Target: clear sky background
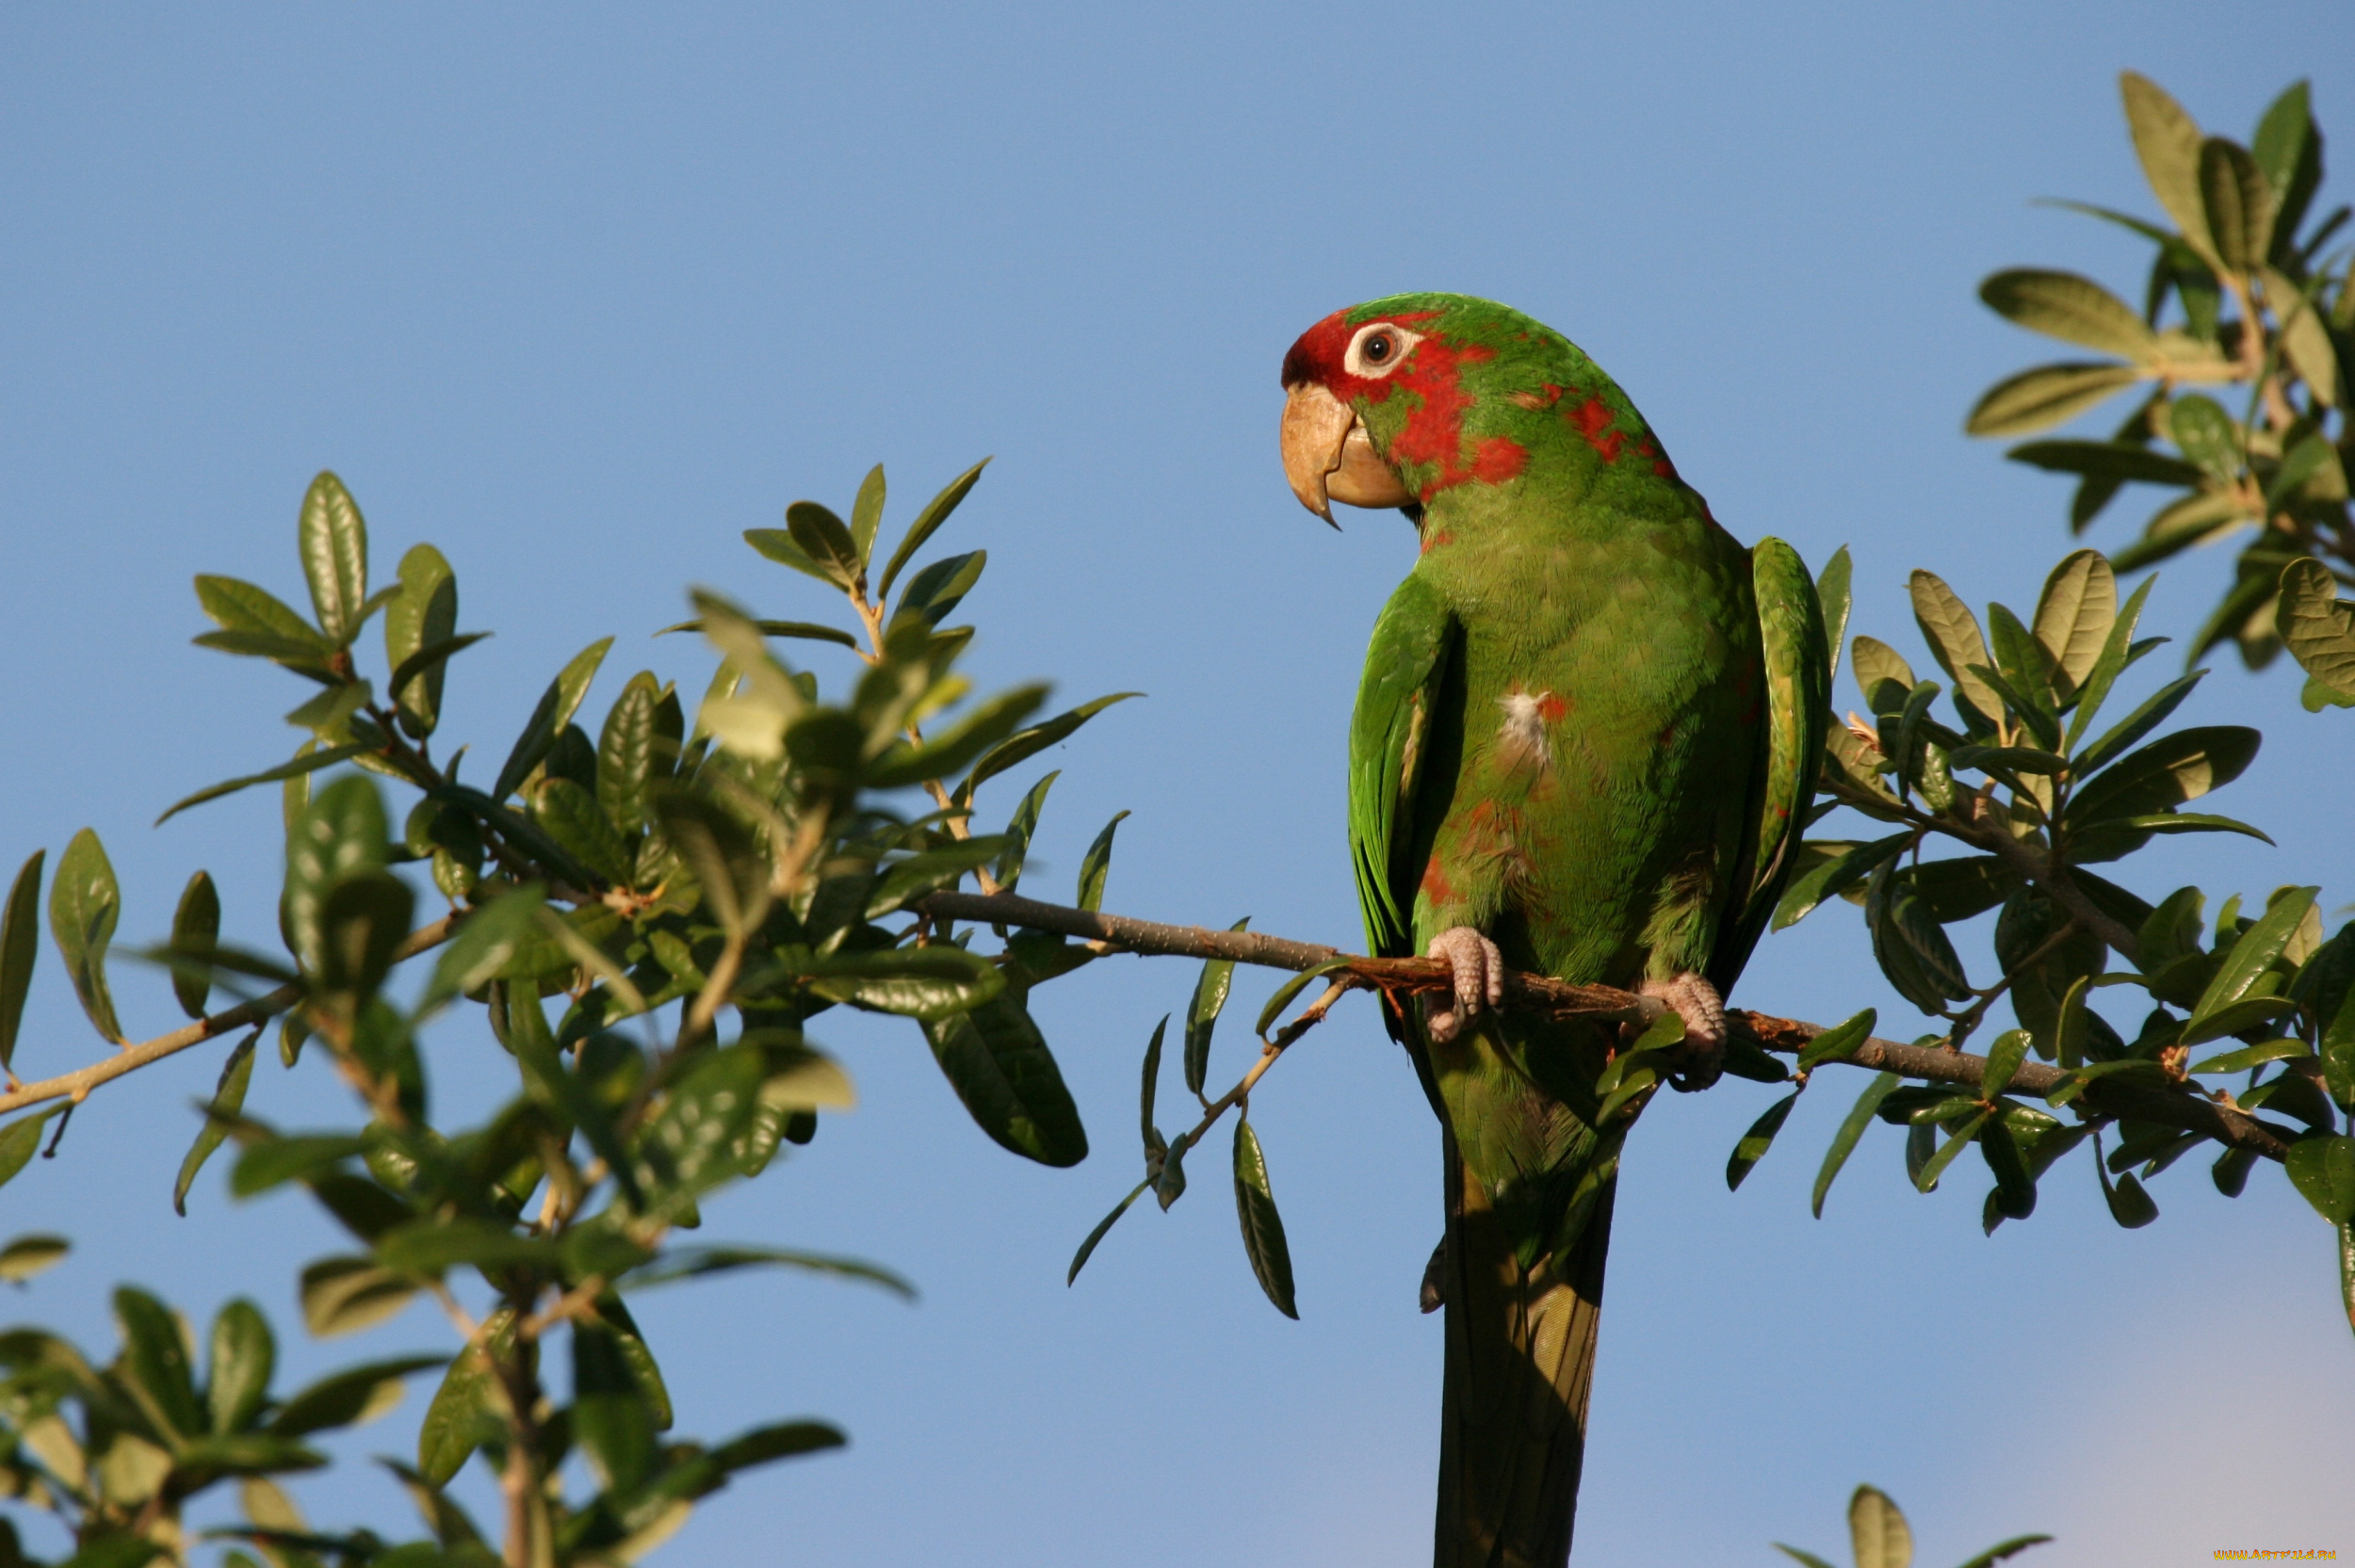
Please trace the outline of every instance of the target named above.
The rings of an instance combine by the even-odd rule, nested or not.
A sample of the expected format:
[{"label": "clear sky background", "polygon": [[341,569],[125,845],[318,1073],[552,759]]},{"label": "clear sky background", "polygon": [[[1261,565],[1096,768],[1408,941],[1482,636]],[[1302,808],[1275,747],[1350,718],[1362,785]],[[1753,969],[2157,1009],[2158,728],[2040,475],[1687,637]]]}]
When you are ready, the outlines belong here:
[{"label": "clear sky background", "polygon": [[[1973,287],[2001,265],[2068,265],[2139,297],[2141,246],[2029,199],[2060,194],[2151,211],[2116,105],[2121,66],[2156,76],[2205,123],[2237,137],[2301,73],[2337,150],[2355,146],[2355,13],[2342,3],[1402,8],[1398,6],[7,8],[0,21],[0,858],[100,827],[125,884],[124,943],[156,938],[190,869],[214,868],[236,936],[269,942],[278,801],[264,790],[148,829],[171,799],[287,755],[296,681],[191,647],[194,572],[248,575],[300,603],[293,522],[310,476],[333,466],[367,511],[380,578],[419,539],[456,564],[463,626],[499,634],[455,665],[445,734],[501,756],[550,673],[585,642],[618,632],[591,716],[642,665],[701,689],[704,651],[650,636],[705,582],[779,617],[831,615],[823,593],[739,542],[803,495],[843,509],[869,463],[889,464],[894,530],[933,489],[983,453],[998,459],[941,544],[989,549],[973,667],[989,683],[1052,675],[1064,699],[1147,690],[983,797],[990,813],[1062,766],[1026,890],[1061,894],[1103,819],[1127,807],[1108,908],[1353,944],[1358,929],[1343,838],[1343,736],[1368,625],[1413,551],[1394,513],[1350,514],[1335,537],[1286,493],[1274,441],[1284,348],[1333,308],[1405,288],[1488,294],[1566,331],[1618,378],[1736,535],[1856,552],[1859,629],[1918,652],[1902,585],[1915,565],[2024,609],[2066,542],[2064,488],[1958,433],[1981,389],[2049,350],[1982,309]],[[688,1433],[818,1413],[850,1430],[849,1451],[757,1473],[706,1508],[662,1561],[1093,1566],[1125,1560],[1404,1566],[1426,1560],[1441,1343],[1413,1298],[1439,1223],[1437,1140],[1407,1065],[1355,1000],[1254,1099],[1295,1253],[1302,1322],[1275,1316],[1250,1279],[1216,1162],[1172,1214],[1134,1211],[1066,1291],[1071,1249],[1134,1177],[1133,1088],[1146,1032],[1189,994],[1190,965],[1117,960],[1044,992],[1040,1010],[1096,1145],[1075,1172],[1029,1167],[970,1126],[908,1025],[828,1014],[820,1031],[858,1077],[863,1107],[708,1216],[708,1236],[861,1253],[915,1278],[918,1305],[825,1282],[755,1277],[642,1299]],[[2037,1218],[1983,1238],[1976,1162],[1928,1199],[1906,1186],[1894,1130],[1874,1131],[1816,1222],[1805,1207],[1817,1159],[1862,1077],[1827,1070],[1741,1193],[1724,1189],[1726,1152],[1773,1092],[1740,1081],[1655,1106],[1625,1160],[1579,1537],[1581,1564],[1772,1563],[1771,1539],[1843,1554],[1847,1492],[1871,1479],[1908,1510],[1932,1568],[2013,1532],[2054,1531],[2040,1568],[2205,1562],[2218,1546],[2355,1548],[2355,1366],[2323,1226],[2270,1168],[2228,1204],[2192,1158],[2156,1182],[2157,1225],[2116,1230],[2081,1155],[2048,1181]],[[448,1339],[426,1306],[353,1342],[303,1338],[293,1274],[342,1239],[298,1197],[234,1204],[215,1167],[177,1220],[168,1192],[219,1058],[199,1050],[103,1092],[0,1198],[0,1231],[69,1230],[76,1254],[6,1306],[111,1353],[106,1293],[138,1279],[199,1316],[249,1292],[281,1323],[283,1380]],[[2183,715],[2264,726],[2266,753],[2218,807],[2271,828],[2282,848],[2191,839],[2136,864],[2142,892],[2324,881],[2326,909],[2355,898],[2346,813],[2298,807],[2348,777],[2349,715],[2299,713],[2294,671],[2249,677],[2229,663]],[[1736,1000],[1822,1021],[1878,1004],[1888,1034],[1919,1026],[1872,967],[1854,911],[1840,904],[1763,946]],[[16,1067],[44,1076],[101,1052],[45,954]],[[414,1529],[390,1479],[361,1463],[296,1490],[319,1523]],[[261,1067],[249,1105],[285,1125],[343,1114],[326,1072]],[[2145,626],[2188,635],[2229,566],[2217,553],[2168,567]],[[480,1103],[488,1036],[458,1026],[431,1045],[438,1092]],[[119,964],[116,994],[135,1037],[177,1021],[163,979]],[[339,1452],[407,1451],[427,1389]],[[2133,495],[2093,538],[2115,546],[2150,508]],[[1212,1073],[1244,1064],[1230,1025]]]}]

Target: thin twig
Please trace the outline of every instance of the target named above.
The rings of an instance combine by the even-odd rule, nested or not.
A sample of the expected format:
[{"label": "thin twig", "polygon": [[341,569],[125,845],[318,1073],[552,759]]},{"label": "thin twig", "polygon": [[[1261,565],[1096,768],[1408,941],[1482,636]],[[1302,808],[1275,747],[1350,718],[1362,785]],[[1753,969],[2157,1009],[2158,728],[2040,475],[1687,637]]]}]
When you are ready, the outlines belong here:
[{"label": "thin twig", "polygon": [[[97,1086],[219,1036],[260,1024],[291,1009],[302,998],[301,987],[290,983],[266,994],[117,1053],[90,1066],[52,1078],[25,1084],[0,1096],[0,1114],[54,1099],[66,1098],[78,1102]],[[455,913],[414,931],[396,950],[393,962],[399,962],[447,942],[463,915]]]}]

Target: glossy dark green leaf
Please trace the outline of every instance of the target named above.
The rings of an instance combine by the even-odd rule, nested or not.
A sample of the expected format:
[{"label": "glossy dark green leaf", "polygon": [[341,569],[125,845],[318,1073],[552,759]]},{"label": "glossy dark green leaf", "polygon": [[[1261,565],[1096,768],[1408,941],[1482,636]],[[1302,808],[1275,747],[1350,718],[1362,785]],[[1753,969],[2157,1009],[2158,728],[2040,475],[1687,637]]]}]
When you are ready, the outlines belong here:
[{"label": "glossy dark green leaf", "polygon": [[575,1319],[571,1338],[573,1383],[572,1431],[576,1442],[608,1489],[627,1490],[641,1486],[653,1472],[658,1458],[656,1429],[617,1334],[601,1321]]},{"label": "glossy dark green leaf", "polygon": [[2277,1060],[2302,1059],[2314,1054],[2304,1041],[2292,1037],[2285,1037],[2245,1045],[2196,1062],[2186,1070],[2193,1074],[2230,1074],[2249,1071]]},{"label": "glossy dark green leaf", "polygon": [[251,1198],[291,1181],[302,1180],[339,1167],[343,1162],[365,1152],[365,1140],[351,1134],[324,1133],[270,1137],[252,1143],[242,1152],[232,1172],[231,1191],[236,1198]]},{"label": "glossy dark green leaf", "polygon": [[710,914],[723,929],[741,933],[760,921],[769,902],[769,863],[758,843],[740,820],[705,795],[680,785],[667,785],[651,791],[651,804],[662,834],[693,873]]},{"label": "glossy dark green leaf", "polygon": [[324,961],[321,921],[322,906],[330,892],[348,878],[382,870],[390,855],[387,824],[377,787],[364,776],[348,775],[333,782],[311,801],[289,833],[284,894],[282,908],[283,923],[295,954],[307,973],[317,974]]},{"label": "glossy dark green leaf", "polygon": [[339,647],[349,643],[358,631],[367,593],[367,548],[365,524],[358,507],[339,478],[330,471],[317,475],[305,495],[299,521],[299,550],[318,625],[330,642]]},{"label": "glossy dark green leaf", "polygon": [[[217,945],[220,910],[218,893],[208,873],[199,869],[185,887],[175,912],[171,946],[172,953],[203,962],[210,959]],[[174,970],[172,977],[173,993],[185,1014],[192,1019],[203,1019],[209,996],[209,978],[203,970]]]},{"label": "glossy dark green leaf", "polygon": [[247,1035],[234,1047],[221,1071],[213,1098],[203,1109],[206,1117],[181,1166],[173,1188],[173,1206],[177,1214],[186,1215],[186,1199],[199,1172],[228,1135],[230,1121],[240,1113],[252,1074],[255,1050],[261,1032],[258,1028]]},{"label": "glossy dark green leaf", "polygon": [[939,626],[977,584],[987,564],[986,551],[973,551],[947,558],[928,565],[911,577],[887,625],[887,638],[907,634],[916,627],[927,631]]},{"label": "glossy dark green leaf", "polygon": [[1080,1115],[1046,1042],[1025,1009],[1012,995],[1000,995],[969,1011],[924,1023],[924,1031],[941,1069],[979,1127],[1009,1151],[1049,1166],[1068,1167],[1086,1157],[1087,1140]]},{"label": "glossy dark green leaf", "polygon": [[[1963,1122],[1921,1167],[1913,1178],[1918,1190],[1927,1192],[1934,1189],[1944,1171],[1962,1151],[1978,1137],[1990,1119],[1990,1113],[1982,1111]],[[1917,1123],[1916,1126],[1928,1126],[1928,1123]]]},{"label": "glossy dark green leaf", "polygon": [[0,921],[0,1074],[12,1074],[12,1059],[38,953],[40,892],[46,849],[36,849],[15,875]]},{"label": "glossy dark green leaf", "polygon": [[956,885],[964,874],[989,864],[1006,851],[1009,842],[1003,835],[985,835],[952,842],[888,864],[869,897],[865,911],[870,920],[894,912],[934,891]]},{"label": "glossy dark green leaf", "polygon": [[2355,1221],[2355,1140],[2343,1135],[2307,1138],[2292,1145],[2284,1164],[2291,1183],[2325,1219],[2337,1226]]},{"label": "glossy dark green leaf", "polygon": [[1990,1118],[1981,1128],[1978,1142],[1984,1159],[1996,1184],[1990,1197],[1990,1219],[2025,1220],[2033,1214],[2037,1202],[2036,1180],[2006,1118],[1998,1116]]},{"label": "glossy dark green leaf", "polygon": [[[993,868],[993,876],[1001,892],[1014,892],[1018,886],[1022,867],[1047,798],[1061,770],[1045,775],[1031,786],[1015,811],[1002,836],[1005,844]],[[961,789],[960,798],[970,799],[970,789]]]},{"label": "glossy dark green leaf", "polygon": [[2055,1538],[2044,1534],[2026,1534],[2007,1539],[1988,1548],[1957,1566],[1957,1568],[1991,1568],[1997,1563],[2011,1557],[2032,1545],[2049,1543]]},{"label": "glossy dark green leaf", "polygon": [[897,789],[950,776],[966,768],[993,746],[1014,732],[1044,701],[1048,688],[1042,684],[1015,687],[974,705],[952,725],[919,747],[901,743],[884,753],[867,771],[868,785],[878,790]]},{"label": "glossy dark green leaf", "polygon": [[1167,1145],[1155,1124],[1154,1116],[1163,1043],[1170,1015],[1165,1014],[1153,1030],[1143,1059],[1140,1096],[1140,1124],[1142,1140],[1147,1163],[1166,1153]]},{"label": "glossy dark green leaf", "polygon": [[2072,829],[2110,819],[2170,811],[2236,779],[2256,755],[2262,737],[2256,730],[2238,726],[2207,726],[2172,732],[2131,753],[2082,784],[2065,814],[2065,823]]},{"label": "glossy dark green leaf", "polygon": [[1265,1038],[1280,1015],[1303,991],[1315,982],[1348,968],[1352,961],[1344,956],[1330,960],[1295,974],[1279,985],[1263,1007],[1255,1026],[1255,1032]]},{"label": "glossy dark green leaf", "polygon": [[[1200,1096],[1207,1079],[1208,1060],[1214,1026],[1231,990],[1234,961],[1206,960],[1188,1009],[1182,1059],[1187,1091]],[[1247,929],[1250,916],[1245,916],[1229,929],[1238,931]]]},{"label": "glossy dark green leaf", "polygon": [[2068,362],[2032,367],[2004,380],[1983,395],[1965,422],[1966,433],[1983,437],[2023,435],[2062,424],[2140,380],[2140,372],[2133,365],[2105,363]]},{"label": "glossy dark green leaf", "polygon": [[531,793],[532,818],[550,838],[609,885],[626,888],[636,869],[636,849],[616,831],[593,792],[567,777],[544,777]]},{"label": "glossy dark green leaf", "polygon": [[1727,1166],[1726,1178],[1730,1189],[1737,1189],[1750,1171],[1767,1151],[1799,1096],[1795,1091],[1771,1107],[1756,1120],[1736,1145]]},{"label": "glossy dark green leaf", "polygon": [[415,897],[407,885],[391,873],[379,870],[349,875],[333,883],[317,908],[319,963],[314,977],[319,991],[341,999],[341,1005],[355,1011],[375,994],[388,973],[398,949],[409,933]]},{"label": "glossy dark green leaf", "polygon": [[1067,1271],[1066,1285],[1072,1285],[1096,1247],[1116,1222],[1128,1210],[1152,1185],[1150,1179],[1138,1183],[1089,1234],[1077,1251]]},{"label": "glossy dark green leaf", "polygon": [[887,598],[903,567],[944,523],[970,491],[989,460],[985,459],[950,482],[919,511],[886,565],[876,592],[878,598]]},{"label": "glossy dark green leaf", "polygon": [[560,734],[572,720],[613,639],[609,636],[588,646],[565,665],[543,695],[502,768],[490,796],[495,801],[505,801],[546,756]]},{"label": "glossy dark green leaf", "polygon": [[1990,1045],[1981,1088],[1981,1098],[1992,1100],[2006,1091],[2025,1059],[2030,1042],[2028,1030],[2016,1028],[2001,1033]]},{"label": "glossy dark green leaf", "polygon": [[743,539],[758,553],[767,558],[804,574],[831,587],[836,585],[827,568],[810,558],[792,539],[788,530],[777,528],[745,529]]},{"label": "glossy dark green leaf", "polygon": [[1081,861],[1075,901],[1078,908],[1094,912],[1100,910],[1109,872],[1115,832],[1118,826],[1130,813],[1124,809],[1113,816],[1090,845]]},{"label": "glossy dark green leaf", "polygon": [[2220,957],[2211,978],[2184,1025],[2184,1043],[2196,1043],[2202,1028],[2219,1010],[2250,995],[2259,978],[2269,973],[2314,907],[2318,886],[2286,888],[2273,899],[2265,913],[2240,933],[2231,949]]},{"label": "glossy dark green leaf", "polygon": [[1003,973],[985,958],[951,945],[839,954],[819,962],[807,986],[817,995],[871,1010],[913,1017],[927,1023],[943,1023],[988,1003],[1007,988]]},{"label": "glossy dark green leaf", "polygon": [[788,535],[804,555],[821,568],[828,580],[848,590],[857,579],[862,570],[862,558],[847,525],[831,509],[812,501],[797,501],[788,506],[786,515]]},{"label": "glossy dark green leaf", "polygon": [[1910,830],[1870,843],[1847,846],[1841,852],[1803,864],[1792,878],[1777,908],[1770,929],[1778,931],[1798,922],[1828,897],[1835,897],[1859,882],[1914,842],[1917,834]]},{"label": "glossy dark green leaf", "polygon": [[2103,1161],[2097,1158],[2095,1168],[2113,1219],[2121,1228],[2134,1229],[2149,1224],[2158,1217],[2158,1208],[2133,1172],[2123,1173],[2113,1184]]},{"label": "glossy dark green leaf", "polygon": [[227,1302],[216,1316],[212,1329],[205,1401],[211,1433],[224,1435],[247,1430],[265,1404],[275,1369],[275,1339],[265,1317],[252,1301],[239,1298]]},{"label": "glossy dark green leaf", "polygon": [[658,721],[662,694],[661,686],[650,672],[642,671],[632,676],[607,714],[598,746],[596,800],[617,832],[634,837],[650,820],[646,790],[658,771],[667,775],[676,758],[676,737],[670,737],[669,756],[661,756],[663,737]]},{"label": "glossy dark green leaf", "polygon": [[205,1431],[208,1424],[196,1391],[187,1345],[175,1316],[161,1301],[138,1287],[120,1286],[113,1294],[114,1316],[123,1345],[122,1369],[130,1393],[147,1415],[170,1437],[192,1438]]},{"label": "glossy dark green leaf", "polygon": [[1094,716],[1115,703],[1143,695],[1137,692],[1120,692],[1102,697],[1013,734],[983,755],[958,791],[962,799],[970,800],[975,789],[983,782],[1015,766],[1038,752],[1063,741]]},{"label": "glossy dark green leaf", "polygon": [[1892,867],[1884,864],[1868,887],[1866,913],[1876,959],[1892,986],[1925,1013],[1936,1013],[1947,999],[1966,999],[1972,990],[1952,944],[1907,879],[1892,874]]},{"label": "glossy dark green leaf", "polygon": [[386,606],[384,630],[385,651],[390,674],[386,699],[396,705],[401,727],[414,738],[429,737],[439,722],[447,658],[489,634],[457,635],[458,592],[454,573],[442,554],[430,543],[417,543],[404,554],[398,565],[399,593]]},{"label": "glossy dark green leaf", "polygon": [[429,1407],[418,1434],[417,1469],[428,1484],[439,1489],[453,1479],[485,1437],[497,1434],[496,1414],[504,1405],[493,1361],[512,1353],[517,1314],[510,1308],[500,1308],[484,1320],[474,1340],[452,1361]]},{"label": "glossy dark green leaf", "polygon": [[52,934],[82,1008],[103,1038],[111,1043],[124,1043],[106,975],[106,958],[116,926],[122,899],[114,870],[94,830],[80,829],[61,856],[51,891],[48,913]]},{"label": "glossy dark green leaf", "polygon": [[1801,1049],[1797,1064],[1800,1071],[1809,1071],[1824,1062],[1843,1060],[1869,1037],[1877,1021],[1876,1010],[1866,1009],[1817,1035]]},{"label": "glossy dark green leaf", "polygon": [[1288,1317],[1297,1319],[1293,1275],[1283,1226],[1273,1195],[1264,1154],[1258,1135],[1247,1120],[1238,1118],[1233,1145],[1233,1173],[1240,1225],[1247,1255],[1256,1278],[1272,1303]]},{"label": "glossy dark green leaf", "polygon": [[766,1069],[766,1058],[757,1044],[737,1044],[709,1053],[671,1089],[659,1110],[639,1131],[632,1142],[637,1179],[647,1197],[646,1215],[658,1219],[676,1219],[701,1194],[736,1173],[730,1150],[755,1110]]},{"label": "glossy dark green leaf", "polygon": [[863,479],[853,507],[850,528],[857,558],[862,569],[870,558],[885,503],[886,488],[883,464],[878,463]]},{"label": "glossy dark green leaf", "polygon": [[500,1221],[463,1217],[446,1219],[437,1216],[421,1219],[395,1228],[379,1238],[374,1249],[379,1265],[392,1273],[414,1277],[437,1277],[450,1268],[467,1266],[488,1270],[531,1266],[553,1271],[562,1257],[558,1243],[552,1238],[521,1235]]},{"label": "glossy dark green leaf", "polygon": [[510,891],[487,906],[470,911],[438,956],[434,970],[415,1010],[420,1018],[456,996],[475,992],[509,969],[520,950],[539,937],[538,913],[545,904],[537,884]]}]

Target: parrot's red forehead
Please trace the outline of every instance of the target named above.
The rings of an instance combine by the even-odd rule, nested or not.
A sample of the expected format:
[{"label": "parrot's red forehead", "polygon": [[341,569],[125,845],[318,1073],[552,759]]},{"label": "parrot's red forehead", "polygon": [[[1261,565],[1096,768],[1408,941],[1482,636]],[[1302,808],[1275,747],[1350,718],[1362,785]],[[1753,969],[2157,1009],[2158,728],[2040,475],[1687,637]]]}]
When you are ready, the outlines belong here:
[{"label": "parrot's red forehead", "polygon": [[1347,310],[1335,312],[1303,333],[1285,356],[1281,382],[1286,389],[1311,383],[1324,385],[1344,400],[1370,392],[1378,400],[1387,394],[1389,381],[1355,377],[1343,368],[1347,348],[1355,334],[1369,322],[1380,320],[1409,327],[1436,318],[1437,312],[1422,311],[1376,315],[1352,322]]}]

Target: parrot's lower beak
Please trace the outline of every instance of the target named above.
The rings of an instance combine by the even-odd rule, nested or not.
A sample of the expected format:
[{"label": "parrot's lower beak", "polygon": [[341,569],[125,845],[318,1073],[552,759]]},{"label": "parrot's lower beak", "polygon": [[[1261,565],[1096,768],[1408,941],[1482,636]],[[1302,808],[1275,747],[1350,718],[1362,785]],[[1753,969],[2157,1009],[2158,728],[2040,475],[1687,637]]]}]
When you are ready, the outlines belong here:
[{"label": "parrot's lower beak", "polygon": [[1403,507],[1415,499],[1375,450],[1356,412],[1320,383],[1305,382],[1290,389],[1281,425],[1280,443],[1284,466],[1291,490],[1304,506],[1337,528],[1329,508],[1331,500],[1366,508]]}]

